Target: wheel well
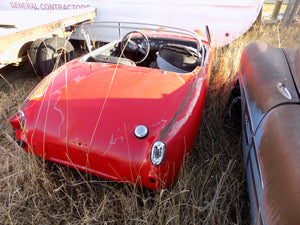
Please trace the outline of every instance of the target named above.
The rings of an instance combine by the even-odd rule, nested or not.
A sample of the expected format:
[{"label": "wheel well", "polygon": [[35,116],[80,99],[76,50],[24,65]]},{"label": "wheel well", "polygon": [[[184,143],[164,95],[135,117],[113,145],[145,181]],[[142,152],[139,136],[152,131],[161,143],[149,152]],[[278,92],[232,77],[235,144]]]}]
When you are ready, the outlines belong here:
[{"label": "wheel well", "polygon": [[32,45],[33,41],[31,41],[26,43],[20,48],[20,49],[18,53],[18,57],[21,58],[19,57],[26,56],[27,55],[27,51],[30,47]]}]

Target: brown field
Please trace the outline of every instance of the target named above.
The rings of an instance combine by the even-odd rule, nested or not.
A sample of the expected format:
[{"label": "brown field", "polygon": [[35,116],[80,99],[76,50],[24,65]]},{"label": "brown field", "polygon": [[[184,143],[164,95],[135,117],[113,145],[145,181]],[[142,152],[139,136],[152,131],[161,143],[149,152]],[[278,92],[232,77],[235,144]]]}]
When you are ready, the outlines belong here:
[{"label": "brown field", "polygon": [[31,90],[39,81],[35,76],[30,66],[26,65],[16,68],[9,66],[0,70],[1,77],[0,82],[0,224],[7,224],[250,224],[251,220],[241,146],[241,135],[238,122],[228,120],[228,100],[238,68],[239,61],[242,50],[251,41],[261,41],[276,47],[292,47],[300,42],[300,34],[299,27],[281,28],[262,25],[253,28],[240,38],[229,45],[218,51],[216,62],[211,81],[197,141],[193,151],[177,182],[170,189],[157,192],[133,186],[116,183],[43,160],[27,153],[20,149],[13,141],[14,133],[8,122],[9,117],[18,110],[18,107]]}]

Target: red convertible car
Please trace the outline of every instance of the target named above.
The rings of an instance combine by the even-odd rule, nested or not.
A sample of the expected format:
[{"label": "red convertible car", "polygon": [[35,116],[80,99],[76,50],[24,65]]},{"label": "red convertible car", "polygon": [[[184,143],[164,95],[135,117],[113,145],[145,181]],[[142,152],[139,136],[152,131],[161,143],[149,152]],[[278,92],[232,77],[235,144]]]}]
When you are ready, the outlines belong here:
[{"label": "red convertible car", "polygon": [[242,120],[243,146],[243,150],[248,186],[252,216],[254,224],[282,224],[295,225],[300,223],[300,215],[299,211],[300,207],[300,47],[290,48],[275,48],[262,43],[255,42],[248,45],[244,50],[241,59],[240,66],[239,79],[241,94]]},{"label": "red convertible car", "polygon": [[[215,52],[208,41],[204,41],[200,33],[178,28],[145,24],[105,22],[90,22],[83,25],[81,32],[88,42],[90,52],[82,57],[69,62],[56,70],[43,79],[22,104],[19,111],[11,118],[10,122],[16,131],[17,141],[26,151],[55,162],[115,181],[134,184],[156,190],[169,187],[177,178],[181,167],[186,158],[190,153],[198,130],[206,95]],[[98,48],[93,48],[89,40],[95,38],[92,31],[103,28],[111,28],[110,38],[116,32],[116,40],[105,44]]]}]

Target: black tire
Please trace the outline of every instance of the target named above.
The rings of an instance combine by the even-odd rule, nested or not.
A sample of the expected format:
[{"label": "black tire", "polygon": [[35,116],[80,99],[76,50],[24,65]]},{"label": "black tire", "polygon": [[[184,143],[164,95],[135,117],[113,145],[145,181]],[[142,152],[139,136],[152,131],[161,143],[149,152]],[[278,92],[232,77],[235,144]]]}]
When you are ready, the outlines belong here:
[{"label": "black tire", "polygon": [[75,52],[74,48],[71,43],[67,40],[63,38],[54,37],[56,38],[51,38],[47,39],[43,42],[42,42],[40,50],[38,55],[39,63],[38,63],[43,76],[47,75],[51,72],[58,67],[71,60],[75,58]]},{"label": "black tire", "polygon": [[45,40],[45,38],[42,38],[38,39],[33,42],[28,50],[28,55],[30,62],[34,69],[37,76],[43,76],[39,64],[39,54],[42,44]]}]

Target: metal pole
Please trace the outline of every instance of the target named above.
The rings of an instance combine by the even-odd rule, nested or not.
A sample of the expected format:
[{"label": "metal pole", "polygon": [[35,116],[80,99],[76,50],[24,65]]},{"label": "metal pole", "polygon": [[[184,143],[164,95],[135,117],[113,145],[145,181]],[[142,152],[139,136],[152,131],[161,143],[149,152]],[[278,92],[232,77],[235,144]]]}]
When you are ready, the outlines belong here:
[{"label": "metal pole", "polygon": [[277,19],[279,13],[282,3],[283,0],[277,0],[273,11],[271,19]]},{"label": "metal pole", "polygon": [[293,21],[295,17],[298,10],[298,7],[300,3],[300,0],[290,0],[288,3],[287,7],[284,14],[282,21],[282,25],[285,26],[290,26]]},{"label": "metal pole", "polygon": [[297,15],[300,15],[300,0],[297,0],[294,6],[293,13],[292,11],[293,19],[295,19]]}]

